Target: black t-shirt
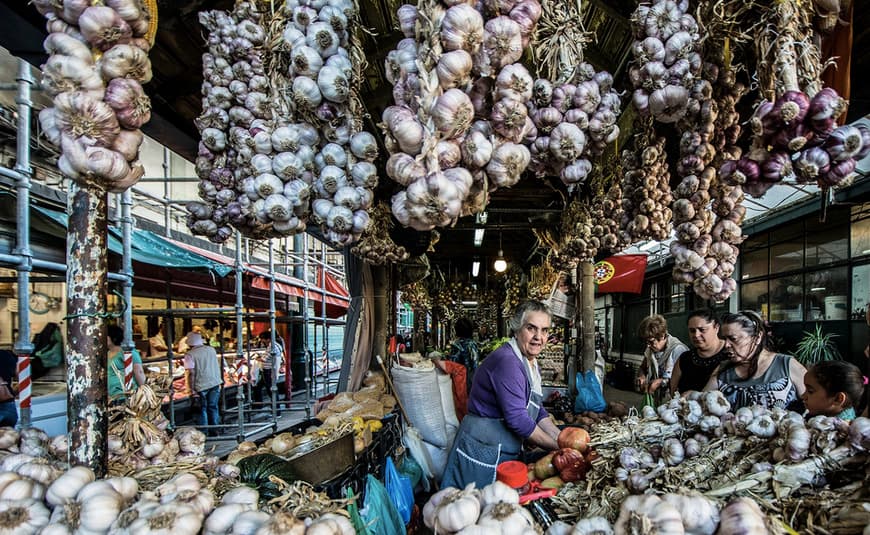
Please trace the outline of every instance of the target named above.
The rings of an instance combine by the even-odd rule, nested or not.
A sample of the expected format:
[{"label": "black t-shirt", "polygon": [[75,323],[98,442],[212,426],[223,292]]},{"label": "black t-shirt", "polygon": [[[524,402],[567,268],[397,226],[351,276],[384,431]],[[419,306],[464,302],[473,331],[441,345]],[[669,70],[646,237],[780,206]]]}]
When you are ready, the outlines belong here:
[{"label": "black t-shirt", "polygon": [[679,392],[685,392],[691,390],[702,391],[714,371],[720,363],[728,359],[724,348],[712,357],[706,358],[699,357],[696,349],[693,348],[681,355],[678,360],[681,374],[677,387]]},{"label": "black t-shirt", "polygon": [[17,370],[17,357],[13,352],[6,350],[0,350],[0,376],[11,386],[12,382]]}]

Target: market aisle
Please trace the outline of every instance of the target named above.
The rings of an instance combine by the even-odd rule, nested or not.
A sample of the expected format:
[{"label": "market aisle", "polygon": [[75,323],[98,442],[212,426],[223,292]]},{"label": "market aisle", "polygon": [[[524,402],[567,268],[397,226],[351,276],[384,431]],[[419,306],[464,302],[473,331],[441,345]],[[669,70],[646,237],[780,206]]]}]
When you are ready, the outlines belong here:
[{"label": "market aisle", "polygon": [[614,402],[619,401],[624,403],[630,407],[634,407],[640,410],[643,399],[643,395],[633,391],[620,390],[605,384],[604,389],[604,394],[606,402]]}]

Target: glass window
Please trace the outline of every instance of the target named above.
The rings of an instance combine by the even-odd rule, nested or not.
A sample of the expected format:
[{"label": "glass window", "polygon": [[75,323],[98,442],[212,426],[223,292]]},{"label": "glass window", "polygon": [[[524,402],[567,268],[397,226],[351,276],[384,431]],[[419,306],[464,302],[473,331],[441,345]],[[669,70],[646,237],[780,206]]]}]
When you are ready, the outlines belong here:
[{"label": "glass window", "polygon": [[773,235],[777,236],[781,235],[785,238],[778,243],[771,246],[770,253],[770,270],[771,274],[777,274],[803,267],[803,257],[804,241],[803,234],[794,232],[794,225],[791,225],[783,229],[782,234],[778,232]]},{"label": "glass window", "polygon": [[870,302],[870,264],[853,267],[852,276],[852,298],[850,314],[852,319],[863,320]]},{"label": "glass window", "polygon": [[806,302],[807,320],[847,320],[849,314],[847,297],[848,293],[847,268],[844,267],[806,273]]},{"label": "glass window", "polygon": [[740,278],[745,279],[768,275],[768,233],[764,233],[747,239],[740,247],[739,263],[740,265]]},{"label": "glass window", "polygon": [[672,282],[671,284],[670,307],[670,312],[683,312],[685,309],[685,304],[686,300],[685,297],[686,293],[684,284]]},{"label": "glass window", "polygon": [[829,211],[826,222],[820,224],[814,215],[807,219],[806,248],[806,266],[815,266],[848,259],[848,245],[849,231],[848,214],[843,211]]},{"label": "glass window", "polygon": [[770,321],[801,321],[803,318],[802,310],[803,292],[802,275],[799,274],[770,280]]},{"label": "glass window", "polygon": [[857,256],[870,255],[870,203],[866,203],[852,208],[851,239],[851,253],[853,257]]},{"label": "glass window", "polygon": [[740,285],[740,308],[745,309],[754,310],[760,312],[763,316],[768,317],[768,281],[761,281],[753,283]]}]

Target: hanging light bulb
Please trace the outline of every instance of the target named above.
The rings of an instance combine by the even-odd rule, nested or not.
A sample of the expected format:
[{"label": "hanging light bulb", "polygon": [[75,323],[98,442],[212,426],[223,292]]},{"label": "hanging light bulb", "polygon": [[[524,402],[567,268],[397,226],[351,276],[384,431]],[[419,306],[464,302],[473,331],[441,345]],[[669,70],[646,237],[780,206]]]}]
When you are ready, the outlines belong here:
[{"label": "hanging light bulb", "polygon": [[501,230],[499,233],[499,247],[498,256],[494,263],[493,267],[496,272],[500,273],[504,272],[507,268],[507,263],[504,257],[502,247],[502,241]]}]

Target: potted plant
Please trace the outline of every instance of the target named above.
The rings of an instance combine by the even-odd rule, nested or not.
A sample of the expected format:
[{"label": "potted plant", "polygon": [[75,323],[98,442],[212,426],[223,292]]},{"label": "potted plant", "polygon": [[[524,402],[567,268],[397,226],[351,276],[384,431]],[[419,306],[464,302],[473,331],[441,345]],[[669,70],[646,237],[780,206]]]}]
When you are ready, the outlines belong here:
[{"label": "potted plant", "polygon": [[838,335],[822,332],[821,325],[816,324],[814,332],[804,332],[804,336],[798,345],[794,355],[800,362],[806,366],[812,365],[818,362],[830,360],[841,360],[841,356],[833,339]]}]

